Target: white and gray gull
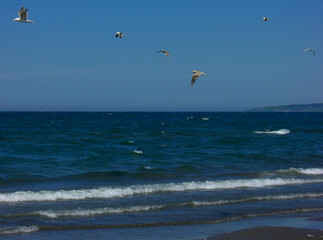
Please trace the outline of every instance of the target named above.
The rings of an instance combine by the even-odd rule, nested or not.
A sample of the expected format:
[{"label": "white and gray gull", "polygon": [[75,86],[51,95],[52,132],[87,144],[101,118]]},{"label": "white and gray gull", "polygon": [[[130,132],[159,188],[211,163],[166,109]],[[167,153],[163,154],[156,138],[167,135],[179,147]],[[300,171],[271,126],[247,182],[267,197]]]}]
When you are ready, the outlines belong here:
[{"label": "white and gray gull", "polygon": [[304,53],[308,51],[311,51],[315,57],[315,51],[314,50],[310,48],[307,48],[303,50]]},{"label": "white and gray gull", "polygon": [[23,23],[33,23],[33,21],[27,19],[28,17],[27,18],[27,14],[29,10],[30,9],[25,9],[25,7],[22,7],[19,11],[18,13],[19,17],[20,18],[16,18],[12,20],[15,21]]},{"label": "white and gray gull", "polygon": [[193,73],[191,81],[191,86],[193,86],[193,85],[196,81],[199,76],[202,75],[206,75],[206,74],[202,72],[197,70],[194,70],[192,71]]},{"label": "white and gray gull", "polygon": [[268,21],[270,20],[266,17],[263,17],[262,20],[264,21]]},{"label": "white and gray gull", "polygon": [[158,51],[157,52],[157,53],[161,53],[159,52],[165,53],[165,54],[168,59],[169,55],[169,52],[165,50],[160,50]]},{"label": "white and gray gull", "polygon": [[125,33],[117,32],[116,31],[115,36],[117,39],[118,37],[121,38],[124,36],[126,36],[126,34]]}]

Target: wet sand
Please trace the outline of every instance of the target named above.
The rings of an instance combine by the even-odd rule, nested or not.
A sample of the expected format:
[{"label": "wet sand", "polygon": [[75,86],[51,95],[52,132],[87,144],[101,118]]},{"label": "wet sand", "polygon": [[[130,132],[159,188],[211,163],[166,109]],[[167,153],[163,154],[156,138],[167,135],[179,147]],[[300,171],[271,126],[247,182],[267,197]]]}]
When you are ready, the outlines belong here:
[{"label": "wet sand", "polygon": [[249,228],[237,231],[222,234],[214,236],[202,239],[204,240],[323,240],[323,230],[297,228],[287,227],[257,227],[255,228]]}]

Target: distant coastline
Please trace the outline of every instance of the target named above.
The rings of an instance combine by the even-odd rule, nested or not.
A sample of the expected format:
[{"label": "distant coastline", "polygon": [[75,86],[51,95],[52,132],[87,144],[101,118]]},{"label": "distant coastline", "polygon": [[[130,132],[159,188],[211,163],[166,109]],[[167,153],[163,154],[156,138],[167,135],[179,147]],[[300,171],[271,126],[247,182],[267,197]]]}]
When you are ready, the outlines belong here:
[{"label": "distant coastline", "polygon": [[254,108],[246,111],[251,112],[323,112],[323,103],[314,103],[312,104],[302,104],[284,105],[278,106],[264,107]]}]

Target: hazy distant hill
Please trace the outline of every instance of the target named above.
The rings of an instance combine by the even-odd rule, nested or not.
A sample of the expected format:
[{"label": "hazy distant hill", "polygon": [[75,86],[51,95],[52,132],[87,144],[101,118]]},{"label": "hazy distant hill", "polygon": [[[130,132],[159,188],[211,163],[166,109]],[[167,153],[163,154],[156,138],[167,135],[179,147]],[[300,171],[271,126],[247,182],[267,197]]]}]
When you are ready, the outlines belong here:
[{"label": "hazy distant hill", "polygon": [[319,103],[315,104],[310,104],[302,105],[304,104],[286,105],[280,106],[264,107],[256,108],[248,110],[250,112],[323,112],[323,103]]}]

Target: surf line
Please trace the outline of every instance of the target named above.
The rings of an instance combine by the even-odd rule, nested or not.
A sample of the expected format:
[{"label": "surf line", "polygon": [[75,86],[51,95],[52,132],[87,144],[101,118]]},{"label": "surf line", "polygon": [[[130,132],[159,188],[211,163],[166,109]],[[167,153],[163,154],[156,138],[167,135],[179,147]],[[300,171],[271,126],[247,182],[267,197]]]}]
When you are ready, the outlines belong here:
[{"label": "surf line", "polygon": [[[211,224],[217,224],[227,222],[234,221],[247,218],[252,218],[265,216],[278,215],[284,215],[300,213],[315,212],[323,212],[323,208],[308,208],[306,209],[292,209],[273,212],[262,213],[250,214],[245,214],[241,216],[234,216],[229,218],[217,219],[213,219],[198,221],[171,222],[146,223],[124,224],[99,225],[73,225],[65,226],[61,225],[41,226],[37,226],[39,232],[40,231],[63,230],[75,230],[98,229],[121,228],[129,228],[150,227],[163,226],[184,225],[188,225]],[[0,229],[0,235],[8,235],[6,234],[1,234],[1,227]]]}]

